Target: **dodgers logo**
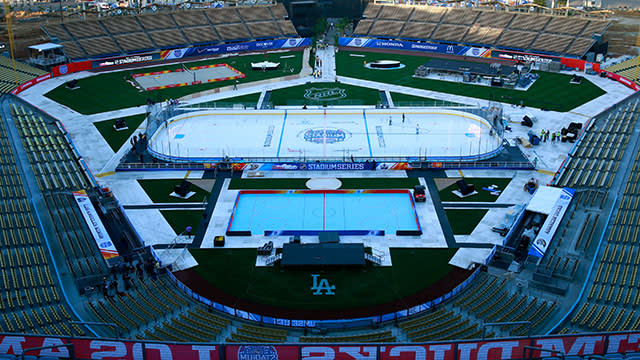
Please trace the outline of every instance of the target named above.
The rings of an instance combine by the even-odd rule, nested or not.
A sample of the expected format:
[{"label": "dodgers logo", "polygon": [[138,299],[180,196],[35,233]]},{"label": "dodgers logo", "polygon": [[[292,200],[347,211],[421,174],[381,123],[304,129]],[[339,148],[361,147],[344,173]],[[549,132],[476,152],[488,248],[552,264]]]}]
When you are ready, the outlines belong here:
[{"label": "dodgers logo", "polygon": [[177,57],[181,57],[182,53],[181,49],[177,49],[175,50],[174,51],[174,56]]},{"label": "dodgers logo", "polygon": [[353,41],[355,41],[355,45],[360,46],[362,42],[362,40],[358,38],[357,38]]},{"label": "dodgers logo", "polygon": [[323,101],[336,100],[346,98],[346,94],[345,89],[339,88],[312,88],[314,87],[306,89],[304,96],[307,99],[314,101]]},{"label": "dodgers logo", "polygon": [[480,49],[476,48],[472,48],[472,54],[476,56],[480,54]]},{"label": "dodgers logo", "polygon": [[[330,285],[327,279],[319,279],[320,275],[316,274],[312,274],[313,284],[311,288],[314,292],[312,293],[313,295],[335,295],[335,285]],[[325,293],[323,294],[323,290]]]},{"label": "dodgers logo", "polygon": [[68,68],[67,65],[61,65],[59,69],[60,73],[62,74],[66,74],[68,72]]},{"label": "dodgers logo", "polygon": [[289,39],[289,43],[291,46],[295,46],[297,44],[297,40],[295,39]]},{"label": "dodgers logo", "polygon": [[278,354],[274,346],[252,345],[246,345],[239,347],[237,356],[238,360],[278,360]]},{"label": "dodgers logo", "polygon": [[326,143],[327,144],[332,144],[345,141],[349,134],[348,132],[342,129],[332,128],[313,128],[307,130],[302,133],[302,137],[305,141],[318,144]]}]

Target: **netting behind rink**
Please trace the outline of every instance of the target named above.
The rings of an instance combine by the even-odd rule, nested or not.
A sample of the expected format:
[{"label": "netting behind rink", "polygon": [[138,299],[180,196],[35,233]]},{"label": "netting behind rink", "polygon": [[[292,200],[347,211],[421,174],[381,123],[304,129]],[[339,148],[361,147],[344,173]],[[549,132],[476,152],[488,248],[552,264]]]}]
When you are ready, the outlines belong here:
[{"label": "netting behind rink", "polygon": [[489,102],[487,106],[483,107],[471,108],[458,108],[457,110],[468,112],[481,117],[487,120],[491,124],[491,128],[494,133],[500,138],[504,138],[504,131],[506,126],[506,122],[503,118],[503,108],[502,104],[495,102]]},{"label": "netting behind rink", "polygon": [[168,119],[169,119],[177,115],[191,110],[180,109],[174,104],[166,102],[162,102],[148,105],[146,110],[147,114],[147,121],[146,134],[148,139],[152,139],[152,137],[156,132],[160,128],[168,125]]}]

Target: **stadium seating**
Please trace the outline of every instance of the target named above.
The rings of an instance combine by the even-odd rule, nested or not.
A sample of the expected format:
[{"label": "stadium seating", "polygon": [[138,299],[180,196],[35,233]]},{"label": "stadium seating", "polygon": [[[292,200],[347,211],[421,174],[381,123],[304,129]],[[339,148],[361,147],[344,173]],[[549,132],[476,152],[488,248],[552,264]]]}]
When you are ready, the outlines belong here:
[{"label": "stadium seating", "polygon": [[230,338],[226,338],[228,342],[253,342],[280,343],[285,342],[287,338],[287,331],[285,330],[267,327],[264,327],[246,324],[241,324],[241,326],[235,328]]},{"label": "stadium seating", "polygon": [[592,125],[581,138],[579,144],[570,152],[564,168],[553,183],[557,186],[576,188],[591,188],[606,189],[610,187],[631,134],[638,117],[638,105],[636,101],[630,101],[625,104],[604,112],[591,119]]},{"label": "stadium seating", "polygon": [[[169,13],[157,13],[132,16],[108,16],[98,19],[66,22],[62,24],[52,23],[41,26],[51,38],[59,41],[68,57],[74,59],[131,53],[148,50],[207,44],[229,41],[264,39],[298,35],[291,21],[286,19],[287,13],[282,3],[277,5],[185,10]],[[405,22],[399,22],[401,26]]]},{"label": "stadium seating", "polygon": [[114,38],[118,45],[125,51],[130,51],[144,49],[150,49],[154,47],[154,46],[146,32],[138,32],[136,33],[131,33],[119,35],[114,35]]},{"label": "stadium seating", "polygon": [[593,35],[602,33],[609,26],[608,22],[588,18],[566,17],[493,11],[481,9],[447,8],[430,6],[382,5],[369,3],[354,31],[354,35],[415,40],[428,40],[442,42],[466,43],[471,45],[494,46],[524,50],[534,50],[581,56],[585,54],[594,43]]},{"label": "stadium seating", "polygon": [[637,83],[640,76],[640,71],[638,71],[638,66],[640,62],[640,57],[635,57],[630,59],[611,66],[605,69],[606,70],[620,75]]},{"label": "stadium seating", "polygon": [[[45,74],[46,73],[42,70],[32,67],[17,60],[15,61],[16,71],[14,72],[11,59],[4,56],[0,56],[0,94],[7,93],[14,89],[18,85],[28,81],[38,76]],[[17,78],[17,84],[16,81],[16,76]]]},{"label": "stadium seating", "polygon": [[391,330],[384,330],[380,331],[368,331],[358,334],[346,336],[302,336],[299,338],[299,342],[304,343],[310,343],[331,342],[335,343],[346,342],[356,342],[360,343],[377,342],[385,343],[390,342],[394,342],[396,339]]},{"label": "stadium seating", "polygon": [[638,202],[640,198],[640,152],[635,154],[630,173],[626,179],[624,191],[619,198],[616,214],[602,246],[602,250],[598,255],[598,264],[593,275],[590,279],[586,300],[581,305],[572,315],[570,325],[572,329],[586,331],[592,330],[615,331],[626,329],[637,329],[640,325],[640,316],[635,312],[640,302],[640,291],[637,286],[638,272],[640,265],[640,247],[638,247],[638,233],[640,222],[638,214]]},{"label": "stadium seating", "polygon": [[[399,323],[399,328],[405,332],[410,340],[415,342],[452,339],[479,338],[482,331],[481,324],[486,322],[531,321],[531,330],[539,328],[554,311],[557,307],[555,300],[521,294],[509,288],[508,281],[486,273],[480,273],[478,277],[467,290],[452,301],[440,305],[433,311]],[[490,337],[498,330],[504,335],[524,335],[527,330],[527,326],[508,327],[504,326],[498,329],[487,329]]]},{"label": "stadium seating", "polygon": [[24,147],[29,151],[27,153],[41,191],[66,189],[73,190],[86,188],[88,184],[83,172],[76,161],[76,157],[70,149],[60,129],[54,124],[48,124],[41,114],[35,113],[19,104],[12,104],[11,108],[19,130]]},{"label": "stadium seating", "polygon": [[54,222],[54,226],[63,245],[62,247],[68,266],[77,278],[92,276],[97,275],[101,276],[107,272],[106,267],[97,247],[77,205],[71,194],[55,193],[45,194],[45,199]]},{"label": "stadium seating", "polygon": [[58,282],[52,274],[53,270],[37,218],[24,185],[20,169],[10,141],[4,119],[0,119],[0,176],[2,180],[0,184],[0,274],[2,285],[0,292],[0,308],[1,312],[0,329],[5,332],[66,335],[86,335],[85,330],[68,322],[72,319],[66,306],[62,303]]}]

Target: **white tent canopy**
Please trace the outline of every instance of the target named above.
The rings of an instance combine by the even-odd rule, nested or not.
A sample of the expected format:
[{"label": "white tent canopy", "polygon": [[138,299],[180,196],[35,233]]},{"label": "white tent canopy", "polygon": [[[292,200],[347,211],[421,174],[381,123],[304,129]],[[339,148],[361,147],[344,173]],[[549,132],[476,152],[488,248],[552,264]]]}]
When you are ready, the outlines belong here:
[{"label": "white tent canopy", "polygon": [[57,49],[62,49],[63,47],[62,45],[53,43],[44,43],[42,44],[32,45],[27,48],[30,49],[35,50],[40,52]]}]

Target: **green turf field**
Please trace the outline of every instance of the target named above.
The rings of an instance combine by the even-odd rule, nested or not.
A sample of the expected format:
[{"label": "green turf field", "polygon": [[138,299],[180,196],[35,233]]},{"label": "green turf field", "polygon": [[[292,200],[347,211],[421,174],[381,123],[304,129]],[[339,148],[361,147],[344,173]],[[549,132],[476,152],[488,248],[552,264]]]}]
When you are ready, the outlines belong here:
[{"label": "green turf field", "polygon": [[[605,93],[604,91],[586,79],[579,85],[569,85],[570,75],[546,72],[539,72],[540,78],[526,91],[508,89],[427,79],[414,78],[413,75],[417,67],[429,61],[429,57],[378,53],[341,51],[336,54],[336,66],[338,75],[416,88],[472,97],[482,99],[499,101],[518,105],[522,99],[525,105],[557,111],[568,111]],[[398,60],[405,64],[405,68],[394,70],[377,70],[364,67],[364,59],[368,62],[379,60]],[[366,57],[354,57],[349,54],[360,54]]]},{"label": "green turf field", "polygon": [[221,99],[217,101],[216,102],[216,103],[239,104],[252,105],[256,105],[260,97],[261,93],[253,93],[251,94],[250,94]]},{"label": "green turf field", "polygon": [[459,103],[441,100],[429,98],[406,94],[402,93],[390,92],[391,97],[395,106],[404,106],[402,107],[411,106],[456,106],[465,105]]},{"label": "green turf field", "polygon": [[[261,189],[280,190],[290,189],[294,190],[301,189],[307,189],[306,182],[309,180],[305,178],[294,178],[290,179],[280,178],[258,179],[239,178],[230,180],[229,189],[231,190],[252,189],[263,190]],[[341,189],[410,189],[419,184],[418,178],[339,178],[342,183]]]},{"label": "green turf field", "polygon": [[499,190],[504,190],[512,180],[512,178],[464,178],[468,184],[473,184],[478,194],[462,198],[461,198],[451,192],[458,189],[457,185],[455,183],[439,191],[440,200],[443,201],[472,202],[495,202],[499,196],[491,195],[491,192],[481,189],[484,187],[488,187],[492,185],[497,185]]},{"label": "green turf field", "polygon": [[[154,101],[163,101],[169,98],[179,98],[189,94],[235,84],[235,80],[222,81],[203,84],[140,92],[124,80],[132,74],[152,72],[164,70],[171,70],[181,67],[180,63],[132,70],[125,70],[100,74],[79,80],[78,83],[79,89],[70,90],[64,84],[44,95],[52,100],[67,106],[74,110],[83,114],[92,114],[146,104],[148,97]],[[300,72],[302,65],[302,51],[291,52],[250,55],[193,62],[187,64],[188,67],[224,63],[233,67],[246,75],[244,79],[239,79],[240,83],[244,83],[296,74]],[[251,70],[250,62],[258,62],[265,60],[283,63],[280,70],[270,72],[256,71]],[[280,59],[280,56],[294,55],[293,58]],[[289,70],[293,67],[293,72]]]},{"label": "green turf field", "polygon": [[176,234],[180,234],[186,230],[187,226],[191,226],[193,228],[189,235],[195,235],[196,232],[200,224],[204,210],[160,210],[160,212],[175,232]]},{"label": "green turf field", "polygon": [[127,117],[124,118],[128,128],[127,130],[117,131],[113,128],[116,119],[94,122],[93,124],[98,130],[110,146],[114,152],[118,151],[124,143],[128,140],[131,135],[146,118],[146,114],[140,114]]},{"label": "green turf field", "polygon": [[297,86],[274,90],[271,94],[270,101],[275,105],[297,105],[301,106],[305,104],[312,105],[376,105],[381,101],[380,97],[379,90],[331,82],[317,82]]},{"label": "green turf field", "polygon": [[137,179],[138,182],[152,201],[155,203],[173,203],[196,202],[202,202],[208,199],[210,193],[192,184],[190,187],[190,191],[197,192],[188,199],[182,199],[168,195],[173,191],[175,185],[178,185],[182,183],[183,179]]},{"label": "green turf field", "polygon": [[487,209],[444,209],[454,235],[470,235],[488,211]]},{"label": "green turf field", "polygon": [[[393,267],[380,267],[368,266],[364,268],[336,269],[284,269],[278,266],[270,267],[255,267],[256,249],[190,249],[191,253],[199,264],[195,269],[201,276],[220,289],[230,294],[256,303],[294,309],[342,309],[357,308],[394,301],[416,293],[426,288],[447,274],[453,267],[447,264],[456,249],[419,249],[391,248],[391,254]],[[314,296],[311,291],[312,281],[311,274],[319,274],[336,287],[334,296]]]}]

